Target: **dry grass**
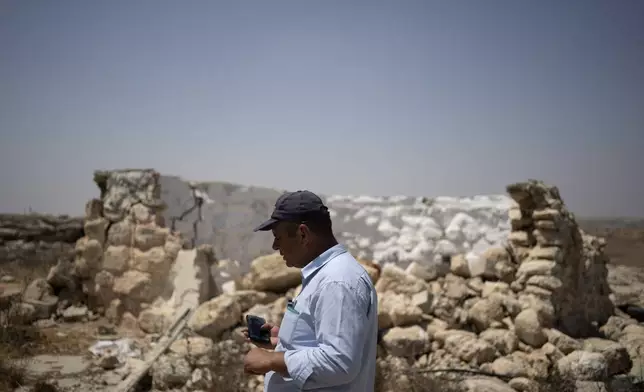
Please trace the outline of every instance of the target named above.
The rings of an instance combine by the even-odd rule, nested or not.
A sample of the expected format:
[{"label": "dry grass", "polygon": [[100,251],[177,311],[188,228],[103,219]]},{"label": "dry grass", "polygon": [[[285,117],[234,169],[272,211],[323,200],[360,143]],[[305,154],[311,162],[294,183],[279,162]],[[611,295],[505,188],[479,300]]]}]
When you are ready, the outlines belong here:
[{"label": "dry grass", "polygon": [[26,359],[31,353],[33,346],[39,342],[41,337],[36,328],[25,324],[19,313],[12,310],[15,308],[0,310],[0,390],[10,390],[27,384],[27,374],[26,370],[28,363],[28,359]]},{"label": "dry grass", "polygon": [[28,285],[33,279],[40,278],[46,278],[50,270],[56,263],[32,263],[19,260],[18,261],[6,262],[0,263],[0,277],[2,276],[9,275],[13,277],[19,282],[23,282]]},{"label": "dry grass", "polygon": [[[0,306],[0,390],[10,390],[20,387],[33,380],[28,380],[27,369],[29,358],[40,347],[47,346],[47,340],[37,327],[33,326],[25,313],[21,311],[20,303],[22,296],[22,291],[17,295],[4,300]],[[48,268],[28,268],[22,263],[4,263],[0,269],[0,275],[9,274],[22,281],[11,285],[0,286],[0,293],[7,287],[15,289],[24,289],[31,280],[47,274]]]}]

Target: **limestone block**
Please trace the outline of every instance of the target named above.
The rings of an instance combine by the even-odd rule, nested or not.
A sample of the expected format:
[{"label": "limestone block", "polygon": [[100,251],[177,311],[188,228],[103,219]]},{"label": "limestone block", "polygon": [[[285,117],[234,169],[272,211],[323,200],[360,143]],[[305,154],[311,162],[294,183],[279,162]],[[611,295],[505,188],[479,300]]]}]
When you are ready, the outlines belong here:
[{"label": "limestone block", "polygon": [[433,296],[430,290],[426,290],[412,295],[411,300],[411,304],[419,308],[426,314],[430,314],[433,301]]},{"label": "limestone block", "polygon": [[212,358],[214,353],[214,344],[212,340],[201,336],[194,336],[190,337],[184,338],[176,340],[169,348],[169,351],[187,359],[192,366],[206,366],[211,365]]},{"label": "limestone block", "polygon": [[165,245],[166,239],[169,233],[169,229],[159,227],[154,224],[139,224],[135,226],[134,235],[134,246],[142,251],[146,251],[156,247],[162,247]]},{"label": "limestone block", "polygon": [[564,260],[563,256],[563,252],[561,248],[554,246],[550,247],[546,247],[536,246],[530,250],[528,260],[551,260],[561,264]]},{"label": "limestone block", "polygon": [[523,377],[517,377],[512,379],[508,383],[508,385],[518,392],[538,392],[541,390],[541,386],[538,381]]},{"label": "limestone block", "polygon": [[544,331],[548,338],[548,342],[554,345],[558,349],[565,355],[569,354],[573,351],[582,349],[582,344],[576,340],[560,331],[552,328],[544,329]]},{"label": "limestone block", "polygon": [[536,221],[548,220],[551,221],[558,221],[561,217],[561,211],[551,208],[545,208],[543,209],[535,210],[532,214],[532,218]]},{"label": "limestone block", "polygon": [[84,226],[85,235],[91,240],[97,240],[102,246],[105,244],[107,233],[107,229],[109,225],[109,221],[104,218],[100,217],[95,219],[85,221]]},{"label": "limestone block", "polygon": [[241,308],[235,299],[226,295],[222,295],[200,305],[195,311],[188,324],[189,328],[199,335],[213,339],[217,339],[224,330],[231,328],[240,322],[242,314]]},{"label": "limestone block", "polygon": [[557,316],[555,312],[555,309],[551,301],[538,297],[532,294],[527,294],[521,293],[518,298],[518,300],[524,310],[527,309],[532,309],[537,312],[538,315],[543,327],[552,326],[555,321]]},{"label": "limestone block", "polygon": [[527,247],[532,247],[535,243],[535,239],[533,233],[523,230],[518,231],[512,231],[508,237],[508,241],[514,245],[518,246]]},{"label": "limestone block", "polygon": [[525,309],[515,317],[514,323],[516,334],[521,341],[533,347],[539,348],[549,340],[543,330],[537,311],[530,309]]},{"label": "limestone block", "polygon": [[465,392],[517,392],[510,385],[501,380],[493,378],[467,378],[461,382],[461,390]]},{"label": "limestone block", "polygon": [[550,364],[549,359],[543,354],[538,352],[528,353],[516,351],[507,356],[496,359],[487,370],[503,376],[512,377],[525,377],[533,379],[545,380],[548,376]]},{"label": "limestone block", "polygon": [[517,280],[523,283],[527,282],[528,279],[533,276],[552,276],[558,274],[561,270],[561,266],[551,260],[530,260],[522,262],[517,271]]},{"label": "limestone block", "polygon": [[533,295],[544,300],[545,301],[550,301],[553,294],[552,291],[536,286],[528,284],[524,288],[523,292],[524,294]]},{"label": "limestone block", "polygon": [[119,277],[115,279],[113,289],[115,293],[130,300],[145,302],[150,300],[151,286],[152,284],[150,274],[144,273],[139,271],[129,270]]},{"label": "limestone block", "polygon": [[298,286],[302,282],[301,272],[298,268],[287,267],[282,257],[277,252],[273,254],[259,257],[253,260],[251,264],[251,272],[245,277],[247,287],[254,290],[261,291],[268,291],[277,293],[284,292],[291,288]]},{"label": "limestone block", "polygon": [[387,292],[379,297],[380,299],[378,303],[379,328],[387,328],[393,326],[405,326],[417,324],[422,320],[423,310],[419,307],[413,304],[411,296],[409,295],[392,292]]},{"label": "limestone block", "polygon": [[469,268],[469,264],[463,254],[453,255],[450,261],[450,270],[452,274],[463,277],[463,278],[467,278],[471,277],[471,273]]},{"label": "limestone block", "polygon": [[107,242],[109,245],[122,246],[132,246],[133,242],[134,224],[128,219],[124,220],[115,222],[109,227],[107,237]]},{"label": "limestone block", "polygon": [[186,358],[175,354],[170,354],[166,355],[162,355],[156,360],[151,368],[152,382],[153,389],[158,390],[165,390],[180,389],[191,379],[192,373],[192,369]]},{"label": "limestone block", "polygon": [[386,350],[391,354],[398,357],[404,357],[414,358],[424,353],[428,352],[429,346],[429,339],[425,330],[417,325],[407,327],[395,327],[388,330],[383,337],[382,343]]},{"label": "limestone block", "polygon": [[593,352],[601,353],[605,358],[607,362],[607,368],[608,376],[613,376],[617,374],[627,374],[631,369],[633,363],[625,346],[620,343],[598,338],[591,338],[583,342],[583,350]]},{"label": "limestone block", "polygon": [[72,289],[76,289],[76,284],[74,276],[73,277],[74,263],[67,259],[59,259],[56,265],[52,267],[49,271],[46,281],[55,289],[61,289],[65,288]]},{"label": "limestone block", "polygon": [[382,269],[380,277],[375,287],[378,292],[386,292],[388,291],[401,294],[414,294],[423,291],[428,290],[429,286],[425,281],[414,276],[406,274],[404,270],[392,263],[387,263]]},{"label": "limestone block", "polygon": [[102,218],[103,214],[103,202],[99,199],[91,199],[86,203],[85,208],[85,220],[92,220]]},{"label": "limestone block", "polygon": [[504,282],[493,282],[487,281],[489,282],[484,282],[481,293],[481,298],[485,298],[489,296],[493,293],[511,294],[511,290],[509,284]]},{"label": "limestone block", "polygon": [[534,228],[545,231],[555,232],[557,231],[559,227],[556,222],[548,220],[542,220],[534,222]]},{"label": "limestone block", "polygon": [[532,233],[533,237],[536,239],[536,243],[544,247],[562,246],[566,246],[568,242],[565,237],[562,237],[558,231],[552,230],[535,229]]},{"label": "limestone block", "polygon": [[489,343],[502,355],[508,355],[517,350],[518,346],[518,339],[514,331],[509,330],[505,329],[489,329],[482,332],[479,336],[481,339]]},{"label": "limestone block", "polygon": [[138,325],[141,330],[147,333],[163,333],[170,325],[175,311],[169,307],[151,307],[141,311],[138,318]]},{"label": "limestone block", "polygon": [[480,299],[469,309],[468,316],[469,321],[472,322],[478,331],[483,331],[489,328],[495,321],[500,322],[505,316],[502,304],[498,297],[492,297]]},{"label": "limestone block", "polygon": [[101,259],[103,255],[103,248],[101,244],[98,240],[92,239],[88,239],[85,243],[82,252],[81,256],[85,259],[90,266],[95,266],[99,264]]},{"label": "limestone block", "polygon": [[235,300],[240,305],[241,311],[245,312],[246,311],[255,305],[266,305],[271,303],[277,300],[278,296],[273,293],[262,292],[253,290],[240,290],[234,292],[227,295]]},{"label": "limestone block", "polygon": [[509,209],[508,214],[510,221],[512,230],[520,230],[531,226],[533,222],[531,214],[529,212],[523,211],[517,206]]},{"label": "limestone block", "polygon": [[133,221],[138,224],[148,224],[155,223],[156,217],[155,210],[141,203],[137,203],[130,208],[130,216]]},{"label": "limestone block", "polygon": [[129,268],[138,271],[165,278],[168,274],[171,267],[171,263],[175,260],[170,260],[163,247],[161,246],[156,246],[145,251],[135,248],[132,249],[132,257],[129,263]]},{"label": "limestone block", "polygon": [[494,361],[497,355],[496,349],[488,342],[482,339],[479,339],[473,334],[460,333],[460,332],[448,334],[444,339],[444,346],[447,351],[467,363],[474,363],[478,365]]},{"label": "limestone block", "polygon": [[510,242],[510,246],[517,262],[520,263],[528,258],[529,255],[532,248],[532,246],[524,246],[518,245],[512,242]]},{"label": "limestone block", "polygon": [[92,266],[88,263],[86,259],[82,257],[80,257],[74,260],[73,269],[73,274],[77,277],[84,279],[87,279],[91,277],[93,271],[96,266]]},{"label": "limestone block", "polygon": [[121,220],[128,216],[131,208],[138,203],[142,203],[148,206],[155,206],[159,204],[160,189],[158,183],[159,174],[153,170],[118,170],[120,171],[103,172],[107,176],[106,187],[106,191],[103,197],[103,215],[113,222]]},{"label": "limestone block", "polygon": [[[544,290],[548,290],[547,295],[554,291],[560,290],[563,286],[563,282],[559,278],[552,276],[534,275],[527,279],[526,285],[530,285],[535,286]],[[526,288],[527,292],[531,291]]]},{"label": "limestone block", "polygon": [[132,252],[132,248],[122,245],[109,245],[105,251],[103,258],[103,269],[115,275],[120,275],[126,271],[128,267],[130,256]]},{"label": "limestone block", "polygon": [[600,353],[581,351],[574,351],[557,362],[557,367],[559,371],[564,377],[568,377],[574,380],[593,381],[602,381],[607,377],[608,371],[608,364],[605,357]]}]

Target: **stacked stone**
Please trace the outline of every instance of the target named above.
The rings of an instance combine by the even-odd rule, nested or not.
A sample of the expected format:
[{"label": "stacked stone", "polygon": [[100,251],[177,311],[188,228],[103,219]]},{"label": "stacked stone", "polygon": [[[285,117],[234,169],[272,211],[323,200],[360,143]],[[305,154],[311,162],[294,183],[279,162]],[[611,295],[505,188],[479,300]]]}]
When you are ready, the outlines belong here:
[{"label": "stacked stone", "polygon": [[77,241],[74,273],[80,280],[91,307],[102,308],[111,322],[118,322],[126,311],[136,317],[142,309],[146,308],[168,288],[170,270],[182,244],[180,236],[165,228],[161,213],[164,207],[160,199],[159,174],[153,170],[122,170],[107,172],[95,172],[95,180],[101,191],[101,199],[90,200],[86,205],[85,236]]},{"label": "stacked stone", "polygon": [[[378,319],[381,335],[378,347],[378,367],[386,369],[394,382],[378,388],[384,391],[412,390],[415,385],[425,385],[422,378],[410,379],[408,375],[443,369],[456,370],[439,375],[442,388],[452,390],[491,390],[503,392],[559,390],[562,382],[553,376],[559,374],[562,380],[571,381],[579,380],[605,382],[607,377],[630,372],[632,363],[624,343],[595,338],[581,342],[553,328],[544,328],[535,309],[523,308],[517,297],[523,293],[513,291],[509,284],[496,275],[495,264],[507,265],[509,256],[502,247],[486,252],[485,269],[482,274],[474,276],[463,256],[453,259],[454,272],[438,273],[415,267],[406,271],[394,264],[386,264],[379,268],[367,261],[359,260],[372,278],[379,296]],[[243,352],[246,343],[240,331],[245,325],[245,315],[251,314],[263,317],[271,323],[279,324],[285,311],[287,299],[295,297],[301,289],[301,272],[297,269],[287,267],[278,253],[255,258],[249,273],[244,276],[244,286],[232,285],[231,290],[201,304],[196,310],[188,325],[190,333],[212,340],[226,349],[211,356],[225,362],[226,352]],[[203,375],[174,354],[168,354],[153,369],[154,387],[161,390],[187,389],[190,382],[203,379]],[[243,377],[243,390],[262,390],[262,376]],[[605,334],[623,339],[620,330],[625,328],[623,321],[615,320],[614,325],[604,326]],[[507,383],[498,379],[477,377],[459,379],[466,371],[485,372],[506,379]],[[236,382],[232,375],[235,371],[212,372],[212,380]],[[633,325],[628,327],[631,339],[642,339],[644,335]],[[181,374],[180,378],[169,384],[170,374]]]},{"label": "stacked stone", "polygon": [[550,187],[539,181],[531,180],[526,182],[512,184],[507,186],[507,191],[517,204],[508,211],[512,229],[508,239],[519,266],[512,287],[524,308],[530,308],[536,311],[543,327],[556,327],[571,336],[586,336],[609,318],[613,309],[608,296],[606,261],[601,249],[597,247],[590,253],[589,245],[585,248],[582,233],[578,227],[573,214],[568,211],[556,187]]}]

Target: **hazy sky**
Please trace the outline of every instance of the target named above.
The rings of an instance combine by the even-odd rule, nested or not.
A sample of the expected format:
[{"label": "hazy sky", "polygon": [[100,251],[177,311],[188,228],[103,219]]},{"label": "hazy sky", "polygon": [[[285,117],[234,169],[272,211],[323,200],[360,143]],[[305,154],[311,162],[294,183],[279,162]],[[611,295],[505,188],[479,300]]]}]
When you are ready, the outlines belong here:
[{"label": "hazy sky", "polygon": [[598,1],[338,1],[8,1],[0,1],[0,212],[21,212],[27,208],[54,213],[81,213],[86,200],[99,194],[91,176],[95,169],[146,167],[194,180],[219,180],[293,190],[306,188],[320,193],[439,195],[503,193],[507,183],[536,178],[558,185],[567,204],[577,215],[644,216],[644,0]]}]

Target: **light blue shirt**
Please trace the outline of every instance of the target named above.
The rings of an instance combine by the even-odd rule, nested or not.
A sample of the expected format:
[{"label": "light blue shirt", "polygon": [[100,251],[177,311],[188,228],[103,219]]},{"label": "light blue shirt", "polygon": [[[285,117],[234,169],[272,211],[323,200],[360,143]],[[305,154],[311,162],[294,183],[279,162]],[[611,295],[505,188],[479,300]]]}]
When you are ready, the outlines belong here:
[{"label": "light blue shirt", "polygon": [[373,392],[375,379],[378,324],[377,314],[378,310],[377,294],[370,278],[366,271],[342,245],[336,245],[323,253],[302,269],[303,280],[301,293],[288,306],[280,326],[279,342],[275,350],[285,352],[285,361],[290,377],[286,378],[275,372],[265,374],[264,392],[284,392],[308,390],[342,392]]}]

